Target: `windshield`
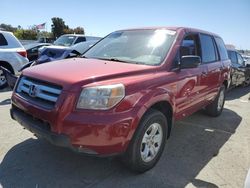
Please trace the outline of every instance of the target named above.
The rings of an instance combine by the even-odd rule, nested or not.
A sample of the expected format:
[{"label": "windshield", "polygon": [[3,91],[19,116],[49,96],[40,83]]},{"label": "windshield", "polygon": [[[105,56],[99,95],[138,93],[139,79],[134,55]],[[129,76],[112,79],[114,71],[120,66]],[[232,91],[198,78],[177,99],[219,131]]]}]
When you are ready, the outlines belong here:
[{"label": "windshield", "polygon": [[112,60],[130,63],[144,64],[149,65],[157,65],[161,64],[165,57],[174,40],[176,32],[171,30],[161,29],[155,30],[150,29],[146,30],[136,30],[120,31],[112,33],[105,38],[94,46],[83,55],[87,58],[92,58]]},{"label": "windshield", "polygon": [[66,46],[71,46],[74,41],[76,37],[74,36],[67,36],[63,35],[65,36],[60,36],[54,43],[55,45]]}]

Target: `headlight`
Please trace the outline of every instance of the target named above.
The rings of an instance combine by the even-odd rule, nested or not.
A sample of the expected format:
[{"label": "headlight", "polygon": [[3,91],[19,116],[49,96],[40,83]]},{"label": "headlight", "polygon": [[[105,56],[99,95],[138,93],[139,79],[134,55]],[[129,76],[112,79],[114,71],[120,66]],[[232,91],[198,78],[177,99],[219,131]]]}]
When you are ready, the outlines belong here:
[{"label": "headlight", "polygon": [[125,88],[123,84],[117,84],[113,85],[99,86],[92,87],[88,87],[83,89],[78,100],[77,107],[79,109],[84,109],[103,110],[110,109],[118,103],[124,98],[125,94]]}]

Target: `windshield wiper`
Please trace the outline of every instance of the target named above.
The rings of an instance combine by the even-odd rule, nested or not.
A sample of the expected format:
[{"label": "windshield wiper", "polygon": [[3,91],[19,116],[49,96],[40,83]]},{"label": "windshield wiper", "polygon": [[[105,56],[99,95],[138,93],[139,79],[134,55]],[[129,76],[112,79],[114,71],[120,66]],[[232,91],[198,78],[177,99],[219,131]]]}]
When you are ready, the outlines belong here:
[{"label": "windshield wiper", "polygon": [[80,57],[85,58],[97,59],[102,60],[111,61],[124,63],[139,64],[141,63],[139,63],[134,61],[124,60],[116,58],[109,58],[95,57],[87,57],[83,55]]},{"label": "windshield wiper", "polygon": [[95,58],[97,59],[110,61],[114,61],[123,63],[127,63],[140,64],[137,62],[127,60],[123,60],[116,58]]}]

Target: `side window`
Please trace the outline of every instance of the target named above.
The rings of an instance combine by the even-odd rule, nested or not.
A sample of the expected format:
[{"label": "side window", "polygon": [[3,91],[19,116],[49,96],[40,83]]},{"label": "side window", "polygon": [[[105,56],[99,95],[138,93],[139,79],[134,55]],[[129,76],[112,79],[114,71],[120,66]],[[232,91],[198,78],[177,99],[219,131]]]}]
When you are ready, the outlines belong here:
[{"label": "side window", "polygon": [[32,48],[31,51],[33,53],[38,52],[38,48],[40,47],[34,47],[36,48]]},{"label": "side window", "polygon": [[200,47],[198,34],[189,34],[191,35],[187,35],[183,40],[180,48],[180,59],[183,56],[189,55],[193,55],[200,56]]},{"label": "side window", "polygon": [[237,64],[237,57],[235,52],[233,51],[228,50],[228,55],[230,59],[233,64]]},{"label": "side window", "polygon": [[244,65],[244,61],[241,55],[237,53],[238,64],[243,65]]},{"label": "side window", "polygon": [[215,48],[214,44],[213,39],[211,36],[202,34],[200,36],[201,43],[202,55],[202,62],[205,63],[213,62],[217,60]]},{"label": "side window", "polygon": [[4,36],[2,36],[4,35],[0,33],[0,46],[4,46],[8,45],[8,43]]},{"label": "side window", "polygon": [[228,58],[228,54],[224,43],[222,39],[218,37],[215,37],[215,39],[218,49],[221,61],[222,60],[227,60]]},{"label": "side window", "polygon": [[86,38],[84,37],[78,37],[75,43],[76,44],[81,42],[85,42],[86,40]]}]

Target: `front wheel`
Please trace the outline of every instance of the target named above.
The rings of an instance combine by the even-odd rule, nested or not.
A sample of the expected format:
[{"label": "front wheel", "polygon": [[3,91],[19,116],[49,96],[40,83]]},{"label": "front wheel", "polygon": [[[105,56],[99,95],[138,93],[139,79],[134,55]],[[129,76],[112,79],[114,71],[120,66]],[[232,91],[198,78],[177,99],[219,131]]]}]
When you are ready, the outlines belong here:
[{"label": "front wheel", "polygon": [[226,90],[224,85],[222,85],[219,92],[214,101],[205,108],[206,113],[211,116],[215,117],[219,116],[222,112],[224,106],[225,98],[225,90]]},{"label": "front wheel", "polygon": [[166,137],[168,129],[168,125],[166,117],[158,110],[150,109],[143,117],[139,125],[129,146],[127,151],[123,157],[123,160],[128,167],[132,170],[138,172],[144,172],[154,167],[160,158],[164,148],[166,140]]}]

